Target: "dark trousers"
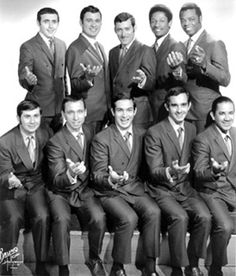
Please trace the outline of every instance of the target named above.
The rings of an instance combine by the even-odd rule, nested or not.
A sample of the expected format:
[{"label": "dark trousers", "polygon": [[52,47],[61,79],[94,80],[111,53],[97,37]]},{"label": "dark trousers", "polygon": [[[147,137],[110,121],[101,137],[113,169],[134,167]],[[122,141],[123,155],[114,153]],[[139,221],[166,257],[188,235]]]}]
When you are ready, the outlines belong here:
[{"label": "dark trousers", "polygon": [[202,193],[200,194],[206,203],[212,215],[212,219],[213,223],[212,222],[211,238],[210,243],[212,251],[212,265],[217,266],[223,266],[227,264],[227,246],[231,237],[233,230],[233,221],[230,216],[228,207],[226,203],[218,197],[214,197],[212,194]]},{"label": "dark trousers", "polygon": [[12,249],[17,246],[19,236],[19,232],[21,228],[25,226],[25,223],[29,224],[32,230],[35,252],[37,261],[41,261],[42,262],[47,260],[47,255],[49,246],[50,234],[50,221],[47,201],[44,188],[42,188],[37,191],[31,194],[27,194],[25,200],[10,199],[12,200],[4,200],[0,201],[0,219],[1,223],[0,240],[0,248],[3,248],[4,252],[8,251]]},{"label": "dark trousers", "polygon": [[129,203],[119,196],[109,197],[102,197],[101,201],[103,208],[110,218],[115,229],[114,238],[114,243],[112,252],[112,256],[115,262],[126,264],[131,262],[131,241],[135,228],[139,225],[140,232],[142,236],[143,243],[143,247],[145,256],[155,258],[159,256],[160,234],[160,210],[157,205],[149,196],[145,194],[144,196],[133,196],[134,204]]},{"label": "dark trousers", "polygon": [[105,214],[98,200],[94,197],[89,198],[82,203],[80,207],[71,207],[66,199],[59,195],[53,194],[50,200],[50,208],[52,216],[52,234],[53,244],[56,255],[56,261],[58,265],[65,265],[69,264],[70,238],[70,231],[71,213],[75,213],[81,225],[83,226],[88,225],[88,231],[89,253],[91,258],[98,258],[102,248],[102,243],[106,227],[106,223]]},{"label": "dark trousers", "polygon": [[[164,218],[167,223],[168,230],[169,250],[170,248],[171,265],[174,267],[184,267],[188,265],[196,266],[199,264],[194,262],[200,258],[205,258],[206,254],[207,239],[209,235],[211,224],[211,216],[207,207],[203,201],[198,197],[189,197],[183,201],[177,201],[174,196],[168,195],[170,196],[162,196],[158,197],[157,202],[163,214]],[[187,249],[186,242],[186,234],[188,230],[190,233],[190,238]]]}]

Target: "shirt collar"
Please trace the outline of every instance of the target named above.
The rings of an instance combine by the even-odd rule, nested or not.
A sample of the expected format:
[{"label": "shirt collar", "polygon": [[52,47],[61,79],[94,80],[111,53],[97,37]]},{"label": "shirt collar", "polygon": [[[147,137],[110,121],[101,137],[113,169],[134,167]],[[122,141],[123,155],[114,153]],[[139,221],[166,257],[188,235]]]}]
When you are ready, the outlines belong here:
[{"label": "shirt collar", "polygon": [[[158,43],[158,47],[160,47],[160,46],[168,35],[169,35],[169,31],[167,34],[157,39],[155,43],[157,42]],[[155,44],[154,43],[154,45],[155,45]]]},{"label": "shirt collar", "polygon": [[[128,52],[128,50],[131,46],[133,43],[135,39],[134,37],[133,39],[129,44],[125,46],[127,50]],[[122,48],[122,45],[121,46]]]},{"label": "shirt collar", "polygon": [[82,134],[84,134],[83,131],[82,127],[77,131],[73,131],[68,125],[67,123],[66,126],[70,133],[76,138],[77,138],[78,134],[84,135]]},{"label": "shirt collar", "polygon": [[197,43],[196,42],[204,30],[202,27],[192,36],[191,37],[191,38],[193,42],[193,43]]},{"label": "shirt collar", "polygon": [[88,36],[83,32],[81,34],[86,38],[93,47],[95,47],[95,42],[96,44],[97,40]]},{"label": "shirt collar", "polygon": [[20,132],[23,138],[25,144],[27,145],[28,143],[28,137],[34,137],[34,141],[35,140],[36,134],[34,133],[30,134],[30,135],[25,133],[20,124],[19,130],[20,128]]},{"label": "shirt collar", "polygon": [[215,124],[216,128],[221,135],[223,139],[227,136],[229,136],[231,138],[229,131],[225,132],[227,133],[222,132],[220,128]]},{"label": "shirt collar", "polygon": [[132,124],[128,129],[124,130],[120,129],[117,125],[116,126],[122,137],[124,137],[127,132],[127,131],[132,135],[133,135],[133,131]]},{"label": "shirt collar", "polygon": [[[49,46],[50,44],[50,40],[51,38],[46,37],[42,32],[39,32],[40,35],[44,42]],[[55,38],[52,37],[53,40]]]},{"label": "shirt collar", "polygon": [[178,129],[181,127],[183,130],[184,132],[184,122],[183,122],[180,124],[176,124],[173,119],[169,116],[168,115],[168,119],[175,132],[178,133]]}]

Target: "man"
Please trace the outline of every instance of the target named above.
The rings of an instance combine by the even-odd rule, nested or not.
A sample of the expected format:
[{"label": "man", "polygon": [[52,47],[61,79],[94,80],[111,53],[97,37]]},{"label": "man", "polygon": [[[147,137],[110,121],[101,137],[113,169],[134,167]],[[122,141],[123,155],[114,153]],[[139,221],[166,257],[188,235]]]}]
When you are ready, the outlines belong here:
[{"label": "man", "polygon": [[25,99],[32,99],[38,102],[42,109],[42,123],[50,127],[56,132],[61,125],[60,112],[61,104],[66,92],[66,86],[65,81],[66,77],[65,70],[65,60],[66,46],[63,41],[55,37],[55,34],[59,25],[59,15],[57,11],[51,8],[42,8],[37,15],[37,22],[39,27],[39,31],[37,35],[21,45],[20,50],[20,57],[18,69],[19,80],[22,87],[28,91]]},{"label": "man", "polygon": [[98,200],[94,198],[92,190],[88,187],[89,183],[89,167],[88,160],[90,144],[92,133],[89,128],[83,125],[87,114],[85,103],[82,97],[68,96],[63,100],[62,107],[62,113],[65,123],[62,129],[53,136],[48,143],[47,148],[47,155],[51,181],[50,193],[49,193],[52,218],[52,233],[53,243],[56,254],[56,261],[59,266],[59,275],[64,276],[69,275],[69,271],[68,267],[69,261],[70,239],[70,229],[71,213],[75,213],[83,227],[88,226],[89,252],[89,259],[86,264],[87,264],[93,276],[105,276],[105,272],[101,261],[99,255],[101,251],[103,238],[105,231],[105,215]]},{"label": "man", "polygon": [[186,53],[184,44],[178,42],[172,38],[169,32],[172,24],[172,20],[173,16],[171,11],[166,5],[159,4],[152,7],[149,12],[149,20],[150,26],[152,31],[155,36],[156,40],[153,46],[156,54],[157,65],[156,70],[156,80],[155,89],[151,95],[151,101],[150,101],[154,118],[154,122],[156,123],[167,117],[168,114],[164,106],[165,97],[168,90],[172,87],[178,86],[184,84],[187,79],[185,68],[186,64]]},{"label": "man", "polygon": [[[36,259],[36,275],[49,275],[45,268],[44,264],[47,258],[50,234],[50,222],[43,177],[42,175],[44,160],[43,150],[49,137],[48,132],[39,128],[41,119],[41,109],[36,101],[29,100],[24,100],[17,105],[17,116],[19,124],[0,138],[0,219],[1,223],[0,246],[4,252],[8,252],[17,246],[20,229],[27,223],[32,229]],[[3,269],[2,274],[11,274],[11,270],[7,270],[7,263]]]},{"label": "man", "polygon": [[86,102],[88,112],[85,123],[90,125],[97,132],[101,130],[105,122],[105,116],[109,106],[108,80],[107,63],[107,58],[103,47],[96,39],[100,31],[102,23],[102,15],[99,9],[93,6],[87,6],[81,11],[80,18],[80,24],[82,29],[82,33],[79,36],[69,47],[67,53],[67,66],[71,82],[71,95],[82,95]]},{"label": "man", "polygon": [[198,135],[193,144],[194,169],[196,178],[196,186],[211,212],[213,219],[213,225],[211,234],[212,262],[208,276],[223,276],[222,268],[227,262],[227,246],[229,242],[233,228],[233,221],[228,212],[236,209],[236,175],[235,171],[236,165],[236,129],[232,127],[234,119],[235,109],[233,101],[227,97],[220,96],[213,102],[210,114],[213,122],[205,131]]},{"label": "man", "polygon": [[155,261],[159,254],[160,215],[160,211],[157,205],[149,197],[145,192],[143,183],[140,177],[140,173],[142,160],[142,151],[144,130],[133,126],[133,120],[137,110],[133,99],[124,97],[114,99],[111,110],[115,123],[96,135],[92,141],[91,150],[91,168],[95,191],[97,196],[99,196],[104,210],[114,226],[115,230],[113,250],[112,249],[113,265],[109,276],[126,276],[124,265],[131,262],[131,240],[138,221],[140,226],[141,235],[143,239],[144,247],[144,253],[146,257],[146,265],[143,269],[143,275],[152,276],[158,275],[155,270]]},{"label": "man", "polygon": [[195,124],[198,133],[205,129],[207,115],[210,110],[212,102],[220,95],[219,85],[226,86],[230,83],[230,75],[228,66],[227,53],[224,43],[222,41],[213,39],[202,27],[202,13],[200,8],[194,3],[186,3],[180,10],[179,15],[182,28],[189,37],[189,39],[185,43],[187,50],[188,61],[187,62],[187,70],[188,80],[185,88],[190,92],[192,106],[187,118]]},{"label": "man", "polygon": [[120,13],[114,18],[115,32],[121,44],[110,50],[109,55],[110,88],[112,97],[115,97],[120,94],[124,94],[129,97],[134,97],[137,105],[137,113],[134,120],[134,124],[146,128],[150,126],[153,120],[152,113],[149,101],[149,96],[153,89],[154,88],[155,80],[156,60],[154,51],[149,47],[140,43],[140,42],[135,39],[135,34],[136,26],[135,19],[130,13]]},{"label": "man", "polygon": [[[190,157],[191,149],[191,145],[196,133],[195,127],[184,120],[191,106],[188,92],[182,87],[170,88],[166,97],[165,106],[169,114],[166,119],[150,128],[147,133],[145,139],[145,153],[150,175],[150,180],[148,184],[148,189],[151,197],[155,199],[162,212],[168,227],[168,236],[172,271],[171,276],[178,276],[184,275],[190,276],[204,276],[198,267],[199,258],[204,258],[206,253],[206,244],[210,229],[211,216],[206,206],[192,186],[191,175],[191,162]],[[188,230],[190,233],[190,240],[186,249],[186,234]],[[185,266],[185,274],[181,270]]]}]

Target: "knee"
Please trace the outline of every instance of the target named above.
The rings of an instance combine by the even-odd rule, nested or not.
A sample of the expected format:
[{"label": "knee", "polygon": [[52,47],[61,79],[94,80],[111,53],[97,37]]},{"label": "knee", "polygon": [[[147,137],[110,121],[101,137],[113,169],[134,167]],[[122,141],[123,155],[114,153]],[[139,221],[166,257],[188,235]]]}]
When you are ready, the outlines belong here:
[{"label": "knee", "polygon": [[153,206],[149,208],[148,209],[145,214],[145,217],[149,220],[153,221],[157,221],[157,222],[161,220],[161,211],[158,206]]},{"label": "knee", "polygon": [[4,227],[5,226],[13,228],[11,229],[17,228],[21,228],[23,226],[24,222],[24,221],[23,217],[16,213],[17,214],[11,215],[3,221],[2,221],[1,225]]},{"label": "knee", "polygon": [[34,219],[35,223],[38,224],[36,223],[44,224],[48,224],[50,221],[50,216],[48,212],[46,211],[41,211],[41,212],[37,214],[37,215]]},{"label": "knee", "polygon": [[96,214],[94,214],[92,218],[92,222],[91,224],[95,226],[98,229],[105,229],[106,225],[106,214],[104,212],[100,211],[101,212],[96,212]]},{"label": "knee", "polygon": [[225,221],[222,225],[222,229],[225,234],[225,235],[230,236],[232,233],[234,228],[233,226],[233,222],[229,220],[227,221]]},{"label": "knee", "polygon": [[59,214],[60,213],[56,214],[52,217],[53,223],[55,225],[68,225],[69,227],[71,220],[71,214],[67,213],[69,214],[64,213],[63,215],[63,213]]},{"label": "knee", "polygon": [[172,224],[176,224],[185,226],[186,227],[187,227],[189,220],[187,213],[179,213],[181,214],[176,214],[173,216],[172,217],[171,222],[172,220]]},{"label": "knee", "polygon": [[125,227],[129,227],[131,229],[135,229],[137,225],[138,221],[138,218],[136,214],[125,214],[127,215],[123,217],[121,221],[121,224],[127,226]]}]

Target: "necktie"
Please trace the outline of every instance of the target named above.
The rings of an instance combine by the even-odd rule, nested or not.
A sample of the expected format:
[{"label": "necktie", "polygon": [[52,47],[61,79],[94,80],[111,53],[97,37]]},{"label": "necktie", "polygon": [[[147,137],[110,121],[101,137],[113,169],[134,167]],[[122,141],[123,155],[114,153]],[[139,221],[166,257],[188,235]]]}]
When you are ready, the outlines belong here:
[{"label": "necktie", "polygon": [[83,133],[79,133],[76,137],[79,144],[82,150],[83,150],[83,140],[82,139]]},{"label": "necktie", "polygon": [[29,153],[30,158],[33,164],[35,161],[35,145],[34,136],[28,136],[27,139],[28,140],[27,149]]},{"label": "necktie", "polygon": [[50,52],[54,58],[55,48],[54,40],[55,39],[51,38],[49,40],[49,48]]},{"label": "necktie", "polygon": [[189,53],[192,47],[192,45],[193,41],[191,37],[189,37],[189,38],[186,45],[187,51],[187,55]]},{"label": "necktie", "polygon": [[225,135],[224,140],[229,154],[231,157],[232,151],[232,146],[231,139],[229,135]]},{"label": "necktie", "polygon": [[184,131],[182,127],[180,127],[177,129],[178,133],[178,139],[180,147],[181,151],[183,146],[184,140]]},{"label": "necktie", "polygon": [[156,39],[154,46],[155,52],[157,52],[159,47],[158,40]]},{"label": "necktie", "polygon": [[127,131],[124,136],[124,139],[129,150],[130,153],[132,149],[130,141],[130,137],[132,134],[131,133]]},{"label": "necktie", "polygon": [[99,46],[98,42],[95,42],[94,45],[98,54],[101,59],[103,59],[101,51],[99,47]]},{"label": "necktie", "polygon": [[126,54],[127,50],[127,47],[126,46],[122,46],[120,50],[119,61],[119,63],[121,63],[123,59]]}]

